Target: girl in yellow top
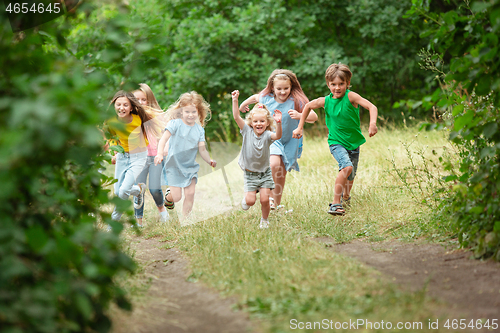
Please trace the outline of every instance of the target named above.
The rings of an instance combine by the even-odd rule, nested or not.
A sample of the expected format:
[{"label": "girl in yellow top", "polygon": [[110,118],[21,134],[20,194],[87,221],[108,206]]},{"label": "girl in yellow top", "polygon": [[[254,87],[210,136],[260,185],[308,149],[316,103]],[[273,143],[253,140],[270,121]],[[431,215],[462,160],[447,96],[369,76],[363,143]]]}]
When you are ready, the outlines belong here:
[{"label": "girl in yellow top", "polygon": [[[111,102],[114,105],[116,116],[111,118],[106,121],[107,129],[111,136],[118,137],[118,142],[112,139],[111,144],[123,146],[124,153],[119,153],[113,156],[113,162],[116,162],[115,171],[115,177],[118,181],[115,184],[115,192],[122,200],[128,200],[130,195],[137,196],[142,196],[146,188],[145,183],[134,184],[141,171],[143,170],[147,160],[147,152],[148,140],[145,133],[152,133],[157,136],[159,135],[154,119],[150,114],[149,115],[133,95],[124,91],[120,91],[116,93]],[[115,206],[112,216],[112,220],[119,220],[122,214]]]}]

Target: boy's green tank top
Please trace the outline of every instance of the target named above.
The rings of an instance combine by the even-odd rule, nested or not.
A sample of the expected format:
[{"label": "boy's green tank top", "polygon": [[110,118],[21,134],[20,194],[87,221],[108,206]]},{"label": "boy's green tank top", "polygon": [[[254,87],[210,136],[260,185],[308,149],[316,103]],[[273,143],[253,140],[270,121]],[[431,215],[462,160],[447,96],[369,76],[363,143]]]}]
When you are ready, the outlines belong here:
[{"label": "boy's green tank top", "polygon": [[342,98],[334,99],[332,93],[325,97],[325,102],[326,124],[329,131],[328,140],[328,145],[339,144],[348,150],[353,150],[357,148],[361,145],[366,142],[365,137],[361,134],[359,111],[359,105],[356,109],[349,100],[348,94],[351,90],[346,90],[346,92]]}]

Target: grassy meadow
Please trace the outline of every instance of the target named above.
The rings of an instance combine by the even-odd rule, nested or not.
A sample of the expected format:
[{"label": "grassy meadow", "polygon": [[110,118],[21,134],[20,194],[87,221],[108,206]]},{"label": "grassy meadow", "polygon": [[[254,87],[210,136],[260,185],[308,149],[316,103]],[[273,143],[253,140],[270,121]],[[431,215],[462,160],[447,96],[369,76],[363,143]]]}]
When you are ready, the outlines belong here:
[{"label": "grassy meadow", "polygon": [[[325,137],[306,137],[300,165],[301,171],[288,173],[282,204],[286,207],[270,214],[270,229],[259,230],[260,203],[244,212],[239,205],[243,194],[243,176],[233,149],[226,149],[232,157],[226,158],[224,172],[220,169],[212,175],[201,177],[198,184],[193,217],[188,220],[179,220],[176,213],[171,213],[170,221],[162,224],[157,222],[158,214],[150,195],[146,194],[145,225],[139,236],[129,228],[123,234],[125,243],[153,237],[164,243],[166,248],[177,247],[190,259],[193,273],[189,279],[201,281],[223,294],[237,296],[239,308],[250,312],[264,332],[291,332],[290,320],[295,319],[299,322],[318,322],[326,318],[335,322],[364,319],[374,322],[422,322],[426,332],[428,319],[434,317],[440,304],[425,297],[423,292],[409,293],[402,291],[384,279],[375,271],[350,258],[332,252],[324,244],[313,240],[318,237],[330,237],[335,243],[349,242],[356,239],[373,242],[395,239],[406,241],[449,241],[447,229],[434,219],[432,208],[422,203],[433,184],[420,182],[422,192],[412,176],[412,171],[427,170],[438,176],[438,171],[421,165],[437,159],[432,150],[439,155],[445,146],[450,147],[444,132],[419,132],[417,127],[404,128],[381,128],[376,136],[369,138],[365,128],[364,134],[368,141],[361,147],[358,171],[352,193],[351,207],[345,216],[337,217],[327,214],[328,203],[332,201],[334,181],[339,168],[329,151]],[[413,196],[393,170],[395,164],[405,176],[408,184],[412,183]],[[413,163],[408,157],[408,151],[412,152]],[[209,178],[219,185],[210,185]]]}]

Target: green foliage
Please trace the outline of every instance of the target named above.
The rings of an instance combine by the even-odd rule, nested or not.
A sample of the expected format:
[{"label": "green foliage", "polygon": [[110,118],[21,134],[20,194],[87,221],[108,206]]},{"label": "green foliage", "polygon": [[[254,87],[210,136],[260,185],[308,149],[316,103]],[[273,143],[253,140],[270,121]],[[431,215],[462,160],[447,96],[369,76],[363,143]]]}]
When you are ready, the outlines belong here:
[{"label": "green foliage", "polygon": [[[207,126],[207,137],[212,140],[222,136],[226,140],[233,140],[238,137],[238,128],[232,119],[230,99],[224,97],[234,89],[240,90],[243,99],[264,89],[271,71],[277,68],[288,68],[296,72],[304,90],[310,99],[328,94],[324,78],[325,69],[334,62],[348,63],[354,73],[352,83],[353,89],[374,102],[386,119],[400,116],[401,110],[392,110],[393,103],[402,99],[410,99],[429,92],[429,86],[434,84],[427,73],[418,69],[416,52],[426,44],[418,37],[419,29],[401,16],[409,7],[408,3],[395,0],[316,1],[220,1],[136,0],[125,6],[106,4],[91,12],[88,17],[83,13],[79,14],[80,23],[73,30],[68,41],[68,48],[79,58],[85,61],[90,71],[96,68],[106,68],[115,86],[121,85],[126,89],[134,89],[139,82],[146,82],[151,86],[163,108],[175,101],[181,93],[195,89],[210,102],[213,110],[213,119]],[[412,115],[419,116],[422,108],[414,108]]]},{"label": "green foliage", "polygon": [[[408,164],[405,166],[400,166],[395,160],[394,151],[390,160],[392,167],[391,173],[396,179],[402,183],[416,202],[426,205],[430,209],[434,209],[438,207],[442,200],[442,194],[445,190],[445,180],[441,173],[442,169],[440,164],[443,160],[443,156],[436,157],[438,154],[434,148],[431,152],[432,156],[427,155],[428,146],[418,146],[415,140],[409,142],[402,142]],[[442,155],[448,157],[447,161],[449,161],[449,157],[446,146],[444,146],[444,151]]]},{"label": "green foliage", "polygon": [[65,50],[65,39],[71,27],[71,18],[60,18],[57,30],[54,22],[17,34],[12,33],[4,12],[0,16],[0,66],[2,70],[0,82],[0,181],[2,185],[0,215],[0,332],[55,332],[88,331],[108,332],[111,324],[105,312],[111,301],[123,308],[130,308],[123,291],[112,281],[118,273],[134,270],[134,262],[120,250],[119,232],[121,224],[114,222],[115,232],[105,233],[96,228],[97,220],[112,224],[109,212],[100,211],[102,207],[122,200],[111,199],[101,185],[111,181],[97,170],[109,157],[101,155],[103,142],[102,135],[97,128],[107,116],[99,102],[107,92],[102,88],[109,83],[105,72],[98,70],[89,71]]},{"label": "green foliage", "polygon": [[[431,37],[432,42],[429,46],[433,51],[426,54],[427,64],[433,63],[432,69],[436,69],[438,64],[448,60],[450,64],[449,68],[439,72],[438,78],[442,79],[442,88],[424,100],[434,102],[444,115],[451,129],[450,139],[459,147],[461,160],[458,167],[459,171],[454,173],[451,166],[447,166],[451,174],[445,179],[453,183],[447,210],[452,212],[459,231],[459,240],[463,246],[472,246],[478,256],[493,256],[500,261],[500,177],[499,157],[500,153],[500,133],[498,129],[499,112],[498,107],[500,100],[499,91],[500,83],[498,47],[498,33],[500,29],[500,1],[496,0],[485,2],[476,1],[452,2],[443,10],[430,8],[426,2],[415,0],[408,15],[427,18],[428,25],[424,35]],[[438,55],[432,59],[428,56],[434,52]]]}]

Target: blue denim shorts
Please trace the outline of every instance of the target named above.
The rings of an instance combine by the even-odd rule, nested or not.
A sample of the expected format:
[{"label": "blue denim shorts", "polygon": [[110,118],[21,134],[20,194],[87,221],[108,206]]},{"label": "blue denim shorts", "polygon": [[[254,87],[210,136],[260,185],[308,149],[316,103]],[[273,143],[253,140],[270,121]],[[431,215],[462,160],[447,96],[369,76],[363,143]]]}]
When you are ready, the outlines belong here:
[{"label": "blue denim shorts", "polygon": [[339,165],[339,171],[347,167],[352,166],[353,170],[349,176],[347,180],[353,181],[356,174],[359,158],[359,152],[360,148],[359,147],[354,150],[348,150],[339,144],[333,144],[329,147],[332,155],[337,161]]}]

